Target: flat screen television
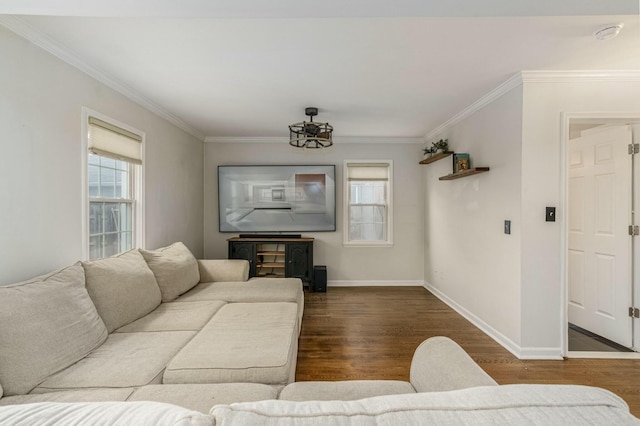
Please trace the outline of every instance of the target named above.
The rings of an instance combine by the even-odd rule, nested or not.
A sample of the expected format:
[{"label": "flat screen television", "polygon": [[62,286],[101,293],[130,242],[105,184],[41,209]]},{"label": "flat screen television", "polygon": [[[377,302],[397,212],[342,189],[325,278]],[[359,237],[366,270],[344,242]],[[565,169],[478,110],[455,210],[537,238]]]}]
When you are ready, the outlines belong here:
[{"label": "flat screen television", "polygon": [[239,166],[218,166],[218,178],[219,232],[319,232],[336,230],[336,196],[335,165],[241,165]]}]

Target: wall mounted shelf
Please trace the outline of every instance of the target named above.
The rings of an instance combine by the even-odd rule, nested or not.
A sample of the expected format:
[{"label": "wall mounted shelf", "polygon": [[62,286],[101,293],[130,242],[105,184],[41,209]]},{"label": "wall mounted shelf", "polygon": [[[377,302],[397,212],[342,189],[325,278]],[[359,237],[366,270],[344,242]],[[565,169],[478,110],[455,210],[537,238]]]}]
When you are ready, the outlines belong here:
[{"label": "wall mounted shelf", "polygon": [[453,180],[473,175],[481,173],[487,172],[491,169],[488,167],[477,167],[450,174],[445,176],[439,177],[439,180]]},{"label": "wall mounted shelf", "polygon": [[443,151],[445,152],[438,153],[431,156],[420,161],[419,164],[429,164],[431,163],[450,156],[453,154],[453,151]]}]

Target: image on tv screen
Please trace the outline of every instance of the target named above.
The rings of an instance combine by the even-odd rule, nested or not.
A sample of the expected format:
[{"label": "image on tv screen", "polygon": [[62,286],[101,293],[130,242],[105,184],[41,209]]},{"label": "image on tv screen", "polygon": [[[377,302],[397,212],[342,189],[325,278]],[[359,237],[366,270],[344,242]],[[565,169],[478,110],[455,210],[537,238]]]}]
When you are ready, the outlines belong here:
[{"label": "image on tv screen", "polygon": [[219,232],[310,232],[335,231],[336,227],[335,196],[335,165],[285,165],[283,166],[218,166]]}]

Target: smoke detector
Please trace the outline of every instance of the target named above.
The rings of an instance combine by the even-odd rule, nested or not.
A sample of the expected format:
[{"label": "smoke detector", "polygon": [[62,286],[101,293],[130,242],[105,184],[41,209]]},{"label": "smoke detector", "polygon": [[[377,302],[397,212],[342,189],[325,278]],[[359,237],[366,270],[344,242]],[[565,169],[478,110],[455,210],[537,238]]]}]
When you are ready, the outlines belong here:
[{"label": "smoke detector", "polygon": [[622,24],[611,24],[603,27],[594,32],[593,35],[597,40],[605,40],[613,38],[617,36],[624,25]]}]

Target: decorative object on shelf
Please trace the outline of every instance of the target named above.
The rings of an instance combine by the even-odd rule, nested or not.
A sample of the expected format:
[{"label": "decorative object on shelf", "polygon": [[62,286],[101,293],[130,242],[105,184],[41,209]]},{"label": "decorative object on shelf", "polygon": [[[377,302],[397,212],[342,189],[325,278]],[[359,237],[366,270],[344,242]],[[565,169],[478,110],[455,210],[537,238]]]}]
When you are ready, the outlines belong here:
[{"label": "decorative object on shelf", "polygon": [[431,143],[433,145],[427,148],[424,148],[424,155],[433,155],[439,152],[444,152],[448,151],[448,139],[440,139],[439,141]]},{"label": "decorative object on shelf", "polygon": [[435,154],[434,154],[420,161],[419,164],[429,164],[452,155],[454,153],[451,151],[446,151]]},{"label": "decorative object on shelf", "polygon": [[441,139],[437,142],[432,143],[432,146],[424,149],[425,155],[429,154],[430,156],[420,161],[419,164],[428,164],[449,156],[453,155],[453,172],[447,175],[439,177],[439,180],[452,180],[477,174],[487,172],[491,169],[488,167],[472,167],[470,155],[469,153],[455,153],[451,151],[448,151],[448,139]]},{"label": "decorative object on shelf", "polygon": [[470,157],[468,153],[457,153],[453,155],[453,173],[457,173],[466,170],[471,169],[471,162]]},{"label": "decorative object on shelf", "polygon": [[318,108],[314,107],[307,107],[304,114],[310,117],[310,122],[305,121],[289,125],[290,135],[289,145],[299,148],[325,148],[333,145],[332,136],[333,128],[329,123],[313,122],[313,117],[318,114]]}]

